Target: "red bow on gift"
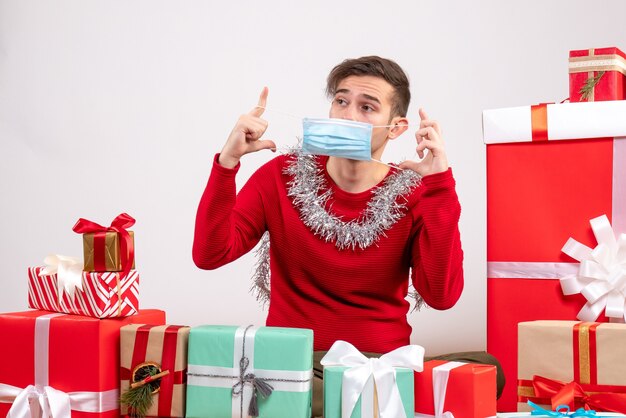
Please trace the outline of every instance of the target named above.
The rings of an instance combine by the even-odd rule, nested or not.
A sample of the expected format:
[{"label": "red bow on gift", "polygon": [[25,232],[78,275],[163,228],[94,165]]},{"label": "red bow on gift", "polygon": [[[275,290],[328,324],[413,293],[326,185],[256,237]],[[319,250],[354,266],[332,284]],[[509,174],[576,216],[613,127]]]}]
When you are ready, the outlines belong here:
[{"label": "red bow on gift", "polygon": [[[535,396],[539,398],[550,398],[553,411],[561,405],[567,405],[573,409],[581,408],[594,410],[604,412],[611,412],[626,413],[626,393],[607,392],[597,393],[586,392],[580,384],[574,381],[567,383],[539,376],[533,376],[533,387],[535,392]],[[596,386],[601,390],[602,385]]]},{"label": "red bow on gift", "polygon": [[72,228],[74,232],[82,234],[89,233],[100,233],[104,235],[107,232],[115,232],[119,234],[120,240],[120,257],[122,268],[122,272],[119,279],[120,281],[128,275],[132,267],[134,258],[134,249],[133,242],[126,228],[128,228],[135,224],[135,219],[126,213],[122,213],[115,218],[109,227],[105,227],[81,217]]}]

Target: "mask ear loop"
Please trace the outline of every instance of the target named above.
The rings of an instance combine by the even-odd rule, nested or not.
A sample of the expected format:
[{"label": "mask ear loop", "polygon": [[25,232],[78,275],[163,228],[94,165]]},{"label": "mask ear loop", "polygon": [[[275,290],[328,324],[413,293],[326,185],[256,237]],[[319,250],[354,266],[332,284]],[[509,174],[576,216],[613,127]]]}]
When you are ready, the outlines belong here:
[{"label": "mask ear loop", "polygon": [[[417,126],[414,124],[395,124],[391,125],[374,125],[371,127],[376,128],[391,128],[403,126],[409,127],[410,126]],[[373,158],[370,160],[387,166],[389,166],[388,167],[400,170],[406,170],[398,166],[386,163],[380,160],[378,160]],[[417,155],[415,152],[415,156]]]}]

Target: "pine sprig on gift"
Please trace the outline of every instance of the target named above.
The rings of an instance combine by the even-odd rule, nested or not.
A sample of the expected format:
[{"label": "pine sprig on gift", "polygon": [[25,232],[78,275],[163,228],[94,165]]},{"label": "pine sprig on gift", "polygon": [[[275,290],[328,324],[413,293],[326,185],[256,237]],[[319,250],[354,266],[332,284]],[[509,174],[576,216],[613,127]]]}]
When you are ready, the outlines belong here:
[{"label": "pine sprig on gift", "polygon": [[581,96],[581,101],[588,100],[592,93],[595,87],[600,80],[603,75],[604,75],[605,71],[600,71],[596,76],[587,79],[584,85],[580,88],[579,93]]},{"label": "pine sprig on gift", "polygon": [[[155,380],[135,387],[132,387],[120,396],[120,403],[126,405],[129,410],[129,415],[133,417],[143,418],[152,405],[153,403],[153,391],[157,389],[160,385],[160,380]],[[152,365],[148,365],[140,368],[135,374],[133,379],[135,382],[144,380],[148,377],[157,375],[160,371],[158,367]]]}]

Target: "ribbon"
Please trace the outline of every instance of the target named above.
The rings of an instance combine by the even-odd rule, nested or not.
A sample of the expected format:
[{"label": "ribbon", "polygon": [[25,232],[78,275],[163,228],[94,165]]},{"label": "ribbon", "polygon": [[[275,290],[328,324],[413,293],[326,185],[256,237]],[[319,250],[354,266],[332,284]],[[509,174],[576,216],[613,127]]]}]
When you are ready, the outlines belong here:
[{"label": "ribbon", "polygon": [[248,410],[248,415],[255,417],[259,415],[257,395],[258,393],[264,398],[268,397],[273,393],[273,388],[265,379],[257,377],[254,373],[247,373],[250,362],[249,358],[242,356],[240,360],[239,373],[239,378],[232,388],[232,393],[233,397],[241,397],[243,403],[243,392],[246,384],[249,384],[252,388],[252,397],[249,403]]},{"label": "ribbon", "polygon": [[[184,370],[180,370],[168,373],[170,374],[167,375],[172,377],[172,381],[174,385],[179,384],[183,384],[187,382],[187,371],[185,368]],[[125,367],[120,367],[120,380],[132,380],[132,370]]]},{"label": "ribbon", "polygon": [[39,272],[38,276],[47,276],[56,274],[57,278],[57,291],[59,304],[63,296],[63,291],[67,292],[72,299],[77,288],[82,291],[83,264],[82,260],[78,258],[60,255],[50,255],[44,258],[45,267]]},{"label": "ribbon", "polygon": [[487,262],[487,274],[489,278],[522,279],[558,279],[568,275],[575,275],[578,270],[578,263],[542,262]]},{"label": "ribbon", "polygon": [[595,417],[597,416],[594,410],[587,410],[580,408],[574,412],[570,414],[570,408],[566,405],[560,405],[553,411],[547,410],[532,402],[533,401],[528,401],[528,405],[532,407],[531,416],[544,416],[567,417]]},{"label": "ribbon", "polygon": [[[123,280],[131,270],[134,258],[134,249],[133,242],[127,229],[135,224],[135,219],[126,213],[122,213],[115,218],[109,227],[105,227],[81,217],[72,228],[74,232],[82,234],[89,233],[94,233],[94,243],[99,239],[104,239],[106,232],[115,232],[119,234],[120,242],[120,257],[122,268],[122,273],[119,280]],[[98,252],[94,253],[94,263],[96,263]],[[104,271],[104,268],[97,268]]]},{"label": "ribbon", "polygon": [[562,249],[564,253],[580,262],[580,266],[576,275],[569,275],[560,279],[562,291],[565,295],[582,294],[588,301],[579,312],[577,318],[583,321],[594,322],[603,311],[608,318],[616,318],[623,322],[626,318],[625,308],[626,296],[626,234],[622,233],[617,240],[606,215],[602,216],[590,220],[591,227],[596,238],[598,245],[592,249],[570,237]]},{"label": "ribbon", "polygon": [[[195,386],[232,388],[232,401],[231,414],[233,418],[243,418],[249,416],[258,416],[258,395],[265,397],[270,396],[273,391],[294,392],[307,392],[311,390],[312,370],[302,371],[254,369],[254,345],[255,335],[258,328],[251,325],[246,327],[239,327],[235,333],[233,360],[233,368],[225,367],[188,364],[187,381],[188,385]],[[244,405],[247,405],[248,414],[244,415]]]},{"label": "ribbon", "polygon": [[547,103],[542,104],[536,105],[531,106],[531,111],[532,141],[548,141],[548,124]]},{"label": "ribbon", "polygon": [[569,73],[574,73],[600,71],[616,71],[626,75],[626,60],[624,57],[617,54],[612,54],[594,55],[593,50],[590,50],[590,56],[574,57],[569,57]]},{"label": "ribbon", "polygon": [[534,376],[532,381],[535,397],[550,399],[553,410],[562,405],[566,405],[573,408],[580,407],[587,409],[591,408],[600,411],[611,412],[626,413],[626,393],[605,392],[601,393],[587,393],[580,384],[574,381],[567,383],[541,376]]},{"label": "ribbon", "polygon": [[0,384],[0,402],[13,403],[6,418],[71,418],[71,411],[90,412],[99,413],[118,409],[119,390],[115,389],[101,392],[72,392],[68,393],[55,389],[48,384],[49,326],[51,319],[65,314],[55,313],[37,317],[35,323],[35,332],[34,385],[29,385],[24,389],[6,384]]},{"label": "ribbon", "polygon": [[[408,345],[392,351],[378,358],[367,358],[351,344],[345,341],[337,340],[320,362],[324,366],[343,366],[349,368],[343,372],[342,385],[342,418],[350,418],[358,399],[362,396],[362,404],[372,404],[373,400],[365,399],[367,392],[373,385],[378,399],[378,411],[380,418],[407,418],[396,382],[395,367],[406,367],[418,372],[423,371],[423,364],[424,348],[417,345]],[[362,418],[374,418],[374,408],[366,411]]]},{"label": "ribbon", "polygon": [[467,363],[451,361],[436,367],[432,368],[433,388],[434,409],[435,415],[431,415],[418,413],[415,414],[415,418],[454,418],[454,415],[448,411],[444,412],[445,400],[450,371]]}]

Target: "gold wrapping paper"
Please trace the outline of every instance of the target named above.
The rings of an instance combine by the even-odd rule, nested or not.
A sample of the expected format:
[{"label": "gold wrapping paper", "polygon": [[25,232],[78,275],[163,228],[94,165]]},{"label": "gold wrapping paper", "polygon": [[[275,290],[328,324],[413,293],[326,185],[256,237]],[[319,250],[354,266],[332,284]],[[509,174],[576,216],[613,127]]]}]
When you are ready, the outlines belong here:
[{"label": "gold wrapping paper", "polygon": [[[95,270],[94,261],[95,252],[94,249],[94,233],[87,233],[83,234],[84,270],[85,271],[109,271],[111,272],[123,270],[121,263],[120,252],[120,247],[119,236],[117,232],[106,232],[104,253],[106,269],[102,270]],[[133,231],[128,231],[132,241],[134,247],[134,235]],[[135,257],[133,257],[132,269],[135,269]]]},{"label": "gold wrapping paper", "polygon": [[[607,385],[626,386],[626,324],[610,323],[602,323],[596,328],[595,335],[596,356],[595,361],[591,354],[592,336],[589,331],[588,323],[583,324],[579,332],[579,338],[575,342],[573,334],[574,325],[581,321],[567,321],[545,320],[518,323],[518,380],[532,381],[534,374],[567,383],[574,380],[575,372],[574,368],[577,364],[581,385],[590,383],[592,373],[596,373],[598,385]],[[518,388],[518,395],[532,397],[534,393],[531,387],[520,386]],[[518,411],[529,411],[532,409],[524,402],[518,402]],[[574,344],[578,345],[578,362],[574,358]]]},{"label": "gold wrapping paper", "polygon": [[[163,365],[163,344],[165,336],[165,331],[169,325],[155,326],[146,331],[139,330],[143,325],[139,323],[121,327],[120,352],[120,365],[122,370],[126,369],[131,371],[140,364],[146,362],[150,362]],[[187,350],[190,327],[185,326],[180,328],[177,333],[174,366],[174,370],[169,370],[168,379],[174,379],[176,374],[186,374],[187,362]],[[171,406],[168,416],[173,417],[185,417],[185,409],[186,383],[176,383],[173,387]],[[145,358],[139,364],[132,364],[137,334],[138,331],[149,333]],[[159,416],[159,397],[163,394],[159,391],[153,395],[153,403],[146,415],[154,417]],[[123,378],[120,383],[120,393],[124,393],[128,390],[132,381]],[[129,413],[126,405],[120,405],[120,411],[123,416]],[[124,377],[124,371],[121,376]]]}]

